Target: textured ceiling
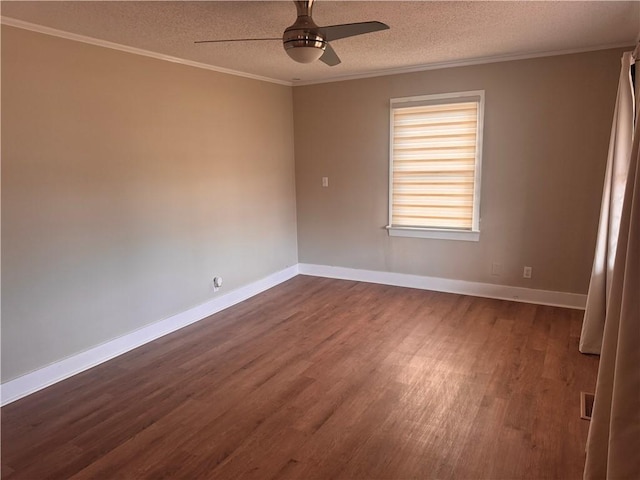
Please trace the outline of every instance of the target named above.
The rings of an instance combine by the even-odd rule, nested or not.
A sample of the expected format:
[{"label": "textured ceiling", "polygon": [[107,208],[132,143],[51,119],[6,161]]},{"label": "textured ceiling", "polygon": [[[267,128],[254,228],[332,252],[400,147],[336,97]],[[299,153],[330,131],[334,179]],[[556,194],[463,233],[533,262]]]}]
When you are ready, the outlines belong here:
[{"label": "textured ceiling", "polygon": [[317,24],[326,25],[374,20],[382,21],[390,26],[390,30],[331,42],[343,64],[330,68],[320,62],[304,65],[290,61],[279,41],[194,44],[193,40],[256,37],[280,37],[284,29],[295,20],[295,6],[291,1],[233,2],[207,1],[105,1],[48,1],[42,2],[2,1],[2,16],[222,68],[294,83],[323,81],[390,70],[499,57],[524,56],[552,52],[594,49],[609,46],[633,45],[640,30],[640,2],[524,1],[489,2],[471,1],[442,2],[418,1],[318,1],[312,13]]}]

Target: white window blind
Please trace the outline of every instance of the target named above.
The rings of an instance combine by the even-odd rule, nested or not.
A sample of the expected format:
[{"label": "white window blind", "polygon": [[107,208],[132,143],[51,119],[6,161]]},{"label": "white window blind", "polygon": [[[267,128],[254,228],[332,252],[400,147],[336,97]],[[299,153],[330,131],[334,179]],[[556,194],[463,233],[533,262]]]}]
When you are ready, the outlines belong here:
[{"label": "white window blind", "polygon": [[402,227],[418,229],[449,229],[467,231],[479,231],[479,193],[483,92],[465,92],[458,94],[417,97],[392,100],[391,117],[391,170],[390,227]]}]

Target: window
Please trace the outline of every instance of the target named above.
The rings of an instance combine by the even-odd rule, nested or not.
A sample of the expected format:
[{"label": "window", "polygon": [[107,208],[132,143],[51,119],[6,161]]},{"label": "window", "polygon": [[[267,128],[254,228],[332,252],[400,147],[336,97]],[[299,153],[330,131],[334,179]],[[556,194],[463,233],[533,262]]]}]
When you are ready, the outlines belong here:
[{"label": "window", "polygon": [[484,90],[447,94],[391,99],[390,178],[389,235],[478,241],[479,237],[479,205],[484,99]]}]

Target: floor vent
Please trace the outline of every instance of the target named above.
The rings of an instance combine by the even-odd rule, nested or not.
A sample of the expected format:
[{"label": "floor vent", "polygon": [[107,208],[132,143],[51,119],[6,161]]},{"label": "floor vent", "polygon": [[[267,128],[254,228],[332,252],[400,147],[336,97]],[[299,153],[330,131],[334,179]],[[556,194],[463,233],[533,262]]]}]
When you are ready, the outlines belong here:
[{"label": "floor vent", "polygon": [[594,394],[592,393],[580,392],[580,411],[581,415],[580,415],[582,419],[591,420],[593,408],[594,400]]}]

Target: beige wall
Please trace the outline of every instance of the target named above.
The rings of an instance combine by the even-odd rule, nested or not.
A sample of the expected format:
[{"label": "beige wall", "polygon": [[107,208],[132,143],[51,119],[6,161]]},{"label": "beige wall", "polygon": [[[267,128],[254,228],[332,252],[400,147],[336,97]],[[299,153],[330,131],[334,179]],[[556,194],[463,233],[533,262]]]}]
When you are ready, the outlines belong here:
[{"label": "beige wall", "polygon": [[[211,278],[218,274],[226,279],[222,294],[291,265],[300,262],[379,270],[581,293],[587,289],[621,49],[293,88],[282,86],[201,70],[2,26],[2,382],[11,379],[212,299]],[[481,240],[477,243],[389,237],[384,229],[388,213],[388,102],[391,97],[484,89],[486,94]],[[503,264],[502,276],[490,276],[491,262]],[[533,266],[533,280],[521,279],[523,265]],[[330,188],[321,188],[321,176],[330,176]]]},{"label": "beige wall", "polygon": [[[2,382],[8,380],[194,306],[274,272],[297,263],[292,100],[291,88],[184,66],[2,26]],[[226,284],[217,295],[210,289],[213,275],[223,275]]]},{"label": "beige wall", "polygon": [[[586,294],[593,253],[603,177],[622,49],[431,71],[299,87],[294,88],[294,105],[299,262],[396,272]],[[384,228],[388,221],[389,98],[472,90],[486,90],[481,207],[481,241],[471,242],[389,237]],[[491,263],[501,263],[503,270],[501,276],[491,276]],[[522,279],[524,265],[533,266],[533,279]],[[329,176],[329,188],[321,188],[322,176]]]}]

